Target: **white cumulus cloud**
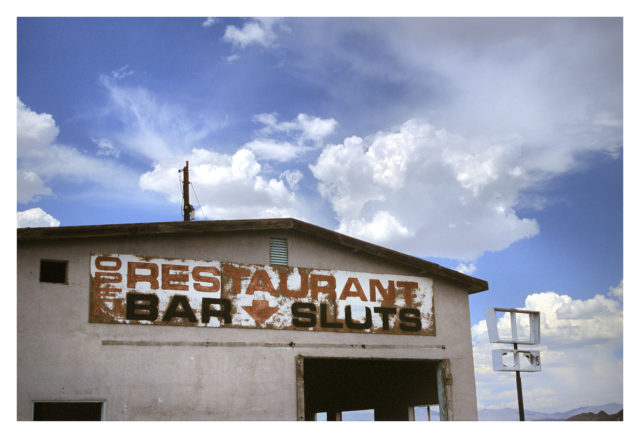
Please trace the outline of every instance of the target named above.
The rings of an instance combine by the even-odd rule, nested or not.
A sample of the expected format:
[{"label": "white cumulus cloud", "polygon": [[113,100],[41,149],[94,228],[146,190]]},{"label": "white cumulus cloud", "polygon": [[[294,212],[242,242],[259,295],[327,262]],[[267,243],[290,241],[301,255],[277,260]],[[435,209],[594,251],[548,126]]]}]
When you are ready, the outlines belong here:
[{"label": "white cumulus cloud", "polygon": [[[515,138],[471,141],[434,127],[425,121],[409,120],[397,129],[379,132],[370,138],[350,137],[341,144],[327,146],[310,169],[318,181],[319,192],[330,202],[339,220],[339,229],[358,238],[391,245],[396,249],[424,256],[448,257],[463,260],[473,260],[484,251],[503,249],[518,240],[538,234],[538,225],[534,219],[517,217],[514,209],[518,202],[519,190],[527,187],[535,180],[527,175],[512,170],[521,163],[522,149]],[[380,227],[388,227],[383,233]]]},{"label": "white cumulus cloud", "polygon": [[255,139],[245,144],[243,147],[254,152],[256,156],[262,159],[283,162],[289,161],[299,157],[302,154],[310,150],[310,147],[300,146],[287,142],[280,142],[270,139]]},{"label": "white cumulus cloud", "polygon": [[120,151],[114,147],[112,142],[108,139],[104,138],[92,138],[92,140],[98,147],[97,155],[108,156],[112,156],[118,158],[120,154]]},{"label": "white cumulus cloud", "polygon": [[472,263],[467,264],[461,263],[454,269],[462,274],[471,275],[476,271],[476,264]]},{"label": "white cumulus cloud", "polygon": [[[220,153],[208,144],[215,128],[210,120],[191,116],[181,105],[161,99],[145,88],[125,86],[110,77],[102,76],[102,83],[109,92],[110,100],[109,111],[121,121],[124,128],[110,135],[117,143],[120,152],[135,155],[150,163],[152,169],[142,174],[138,180],[140,189],[162,193],[170,202],[181,203],[182,199],[178,184],[178,169],[182,169],[186,160],[190,162],[190,180],[195,190],[190,199],[196,210],[196,219],[226,219],[293,216],[301,218],[303,200],[297,199],[293,192],[303,174],[292,169],[273,177],[274,169],[270,166],[263,167],[259,160],[279,163],[298,159],[315,146],[307,143],[318,141],[331,132],[335,122],[302,114],[290,122],[278,122],[275,114],[256,115],[253,120],[263,125],[254,138],[232,152]],[[111,140],[100,138],[97,142],[100,153],[113,155],[116,151]]]},{"label": "white cumulus cloud", "polygon": [[32,171],[18,170],[17,175],[17,201],[21,203],[27,203],[33,200],[37,200],[42,195],[51,195],[52,193],[51,189],[47,187],[38,175]]},{"label": "white cumulus cloud", "polygon": [[243,147],[253,151],[259,159],[283,162],[301,158],[304,154],[322,146],[323,139],[333,133],[338,122],[333,118],[325,119],[301,113],[293,120],[279,122],[276,113],[262,113],[254,116],[252,120],[264,126],[256,132],[257,138],[247,143]]},{"label": "white cumulus cloud", "polygon": [[17,134],[18,158],[25,157],[40,156],[44,154],[47,147],[55,140],[59,133],[59,129],[56,125],[52,115],[45,113],[37,113],[29,108],[17,97]]},{"label": "white cumulus cloud", "polygon": [[287,169],[280,175],[287,183],[292,190],[296,189],[299,183],[303,179],[303,175],[301,171],[297,169]]},{"label": "white cumulus cloud", "polygon": [[610,288],[608,293],[607,295],[615,298],[621,301],[622,303],[623,299],[623,282],[621,279],[621,281],[617,286],[613,287]]},{"label": "white cumulus cloud", "polygon": [[223,40],[230,43],[235,47],[239,47],[244,48],[250,45],[255,44],[265,47],[269,47],[273,45],[277,37],[276,33],[272,30],[276,20],[265,18],[247,22],[240,28],[232,25],[227,26],[224,33]]},{"label": "white cumulus cloud", "polygon": [[337,232],[358,236],[365,236],[370,240],[383,243],[389,242],[395,239],[409,237],[411,236],[409,230],[404,226],[388,211],[387,210],[377,211],[371,220],[367,221],[360,219],[354,219],[347,222],[341,222]]},{"label": "white cumulus cloud", "polygon": [[319,142],[327,136],[334,132],[338,122],[334,118],[328,119],[322,119],[318,117],[309,116],[309,115],[301,113],[296,118],[299,128],[302,132],[302,140],[308,139],[315,142]]},{"label": "white cumulus cloud", "polygon": [[205,27],[210,27],[219,22],[219,19],[214,17],[208,17],[203,21],[202,26]]},{"label": "white cumulus cloud", "polygon": [[60,221],[50,215],[40,208],[33,208],[26,210],[17,212],[17,224],[18,228],[33,227],[56,227],[60,225]]},{"label": "white cumulus cloud", "polygon": [[97,158],[84,153],[72,146],[57,143],[56,140],[59,130],[52,115],[45,113],[39,113],[29,108],[18,97],[17,106],[17,151],[18,161],[17,184],[18,202],[27,203],[36,200],[41,196],[54,194],[51,185],[56,178],[77,183],[84,182],[96,183],[104,186],[108,185],[112,189],[119,186],[125,186],[131,183],[131,172],[122,166],[106,158],[107,155],[116,155],[117,151],[109,144],[104,143],[104,139],[100,141],[98,155],[104,156]]},{"label": "white cumulus cloud", "polygon": [[287,134],[291,135],[295,138],[297,143],[301,144],[309,141],[313,143],[317,143],[323,140],[324,138],[333,133],[338,123],[335,119],[331,118],[326,119],[301,113],[297,115],[295,119],[288,121],[279,122],[276,113],[262,113],[254,116],[253,120],[265,126],[257,133],[262,136],[267,136],[277,134]]},{"label": "white cumulus cloud", "polygon": [[190,180],[195,188],[196,198],[191,197],[191,202],[197,210],[195,218],[218,219],[261,218],[272,217],[299,217],[295,195],[287,188],[282,178],[267,178],[262,173],[262,169],[253,152],[247,149],[240,149],[232,154],[222,154],[203,149],[194,149],[190,154],[156,164],[153,170],[140,176],[140,185],[143,189],[156,191],[164,194],[172,202],[181,203],[181,194],[178,188],[178,170],[183,168],[185,160],[189,160]]}]

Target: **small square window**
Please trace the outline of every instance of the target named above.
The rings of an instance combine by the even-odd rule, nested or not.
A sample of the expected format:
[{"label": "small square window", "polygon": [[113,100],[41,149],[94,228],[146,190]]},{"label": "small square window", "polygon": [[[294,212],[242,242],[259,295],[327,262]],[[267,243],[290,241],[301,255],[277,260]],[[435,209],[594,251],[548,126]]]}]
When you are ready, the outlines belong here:
[{"label": "small square window", "polygon": [[39,278],[40,282],[67,284],[67,266],[68,262],[60,260],[40,260],[40,276]]}]

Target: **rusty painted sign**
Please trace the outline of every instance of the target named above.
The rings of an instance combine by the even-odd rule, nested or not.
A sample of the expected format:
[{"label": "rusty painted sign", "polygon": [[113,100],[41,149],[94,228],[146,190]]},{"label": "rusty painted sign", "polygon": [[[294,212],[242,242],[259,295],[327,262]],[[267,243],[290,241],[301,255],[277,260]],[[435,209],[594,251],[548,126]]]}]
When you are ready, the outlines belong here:
[{"label": "rusty painted sign", "polygon": [[428,278],[387,274],[379,274],[269,265],[250,265],[227,262],[157,258],[118,254],[91,254],[90,301],[90,322],[100,323],[171,325],[213,327],[260,328],[319,331],[420,335],[435,335],[435,328],[432,280]]}]

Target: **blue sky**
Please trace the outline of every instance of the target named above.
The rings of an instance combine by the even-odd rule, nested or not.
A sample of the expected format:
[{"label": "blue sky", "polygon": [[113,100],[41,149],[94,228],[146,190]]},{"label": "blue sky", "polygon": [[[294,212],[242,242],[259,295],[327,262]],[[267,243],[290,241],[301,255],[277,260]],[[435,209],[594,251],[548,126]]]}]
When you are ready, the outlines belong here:
[{"label": "blue sky", "polygon": [[517,407],[513,377],[492,372],[483,309],[490,307],[525,307],[543,311],[542,373],[523,377],[527,409],[552,412],[592,404],[622,401],[623,173],[622,100],[622,18],[539,18],[269,19],[196,17],[192,18],[17,18],[17,206],[19,226],[58,226],[181,220],[179,169],[189,159],[196,220],[271,217],[294,217],[442,264],[488,281],[491,290],[470,296],[479,407]]}]

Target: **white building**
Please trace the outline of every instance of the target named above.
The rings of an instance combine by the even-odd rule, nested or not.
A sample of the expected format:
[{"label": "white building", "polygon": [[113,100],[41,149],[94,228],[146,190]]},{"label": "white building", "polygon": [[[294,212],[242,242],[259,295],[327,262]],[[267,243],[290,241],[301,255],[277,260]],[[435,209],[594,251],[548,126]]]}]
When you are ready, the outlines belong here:
[{"label": "white building", "polygon": [[18,313],[18,419],[189,420],[313,420],[319,412],[331,419],[341,419],[341,412],[374,409],[376,420],[411,420],[416,406],[439,406],[441,420],[477,420],[477,416],[468,295],[489,289],[486,282],[411,256],[396,252],[294,219],[178,222],[18,229]]}]

